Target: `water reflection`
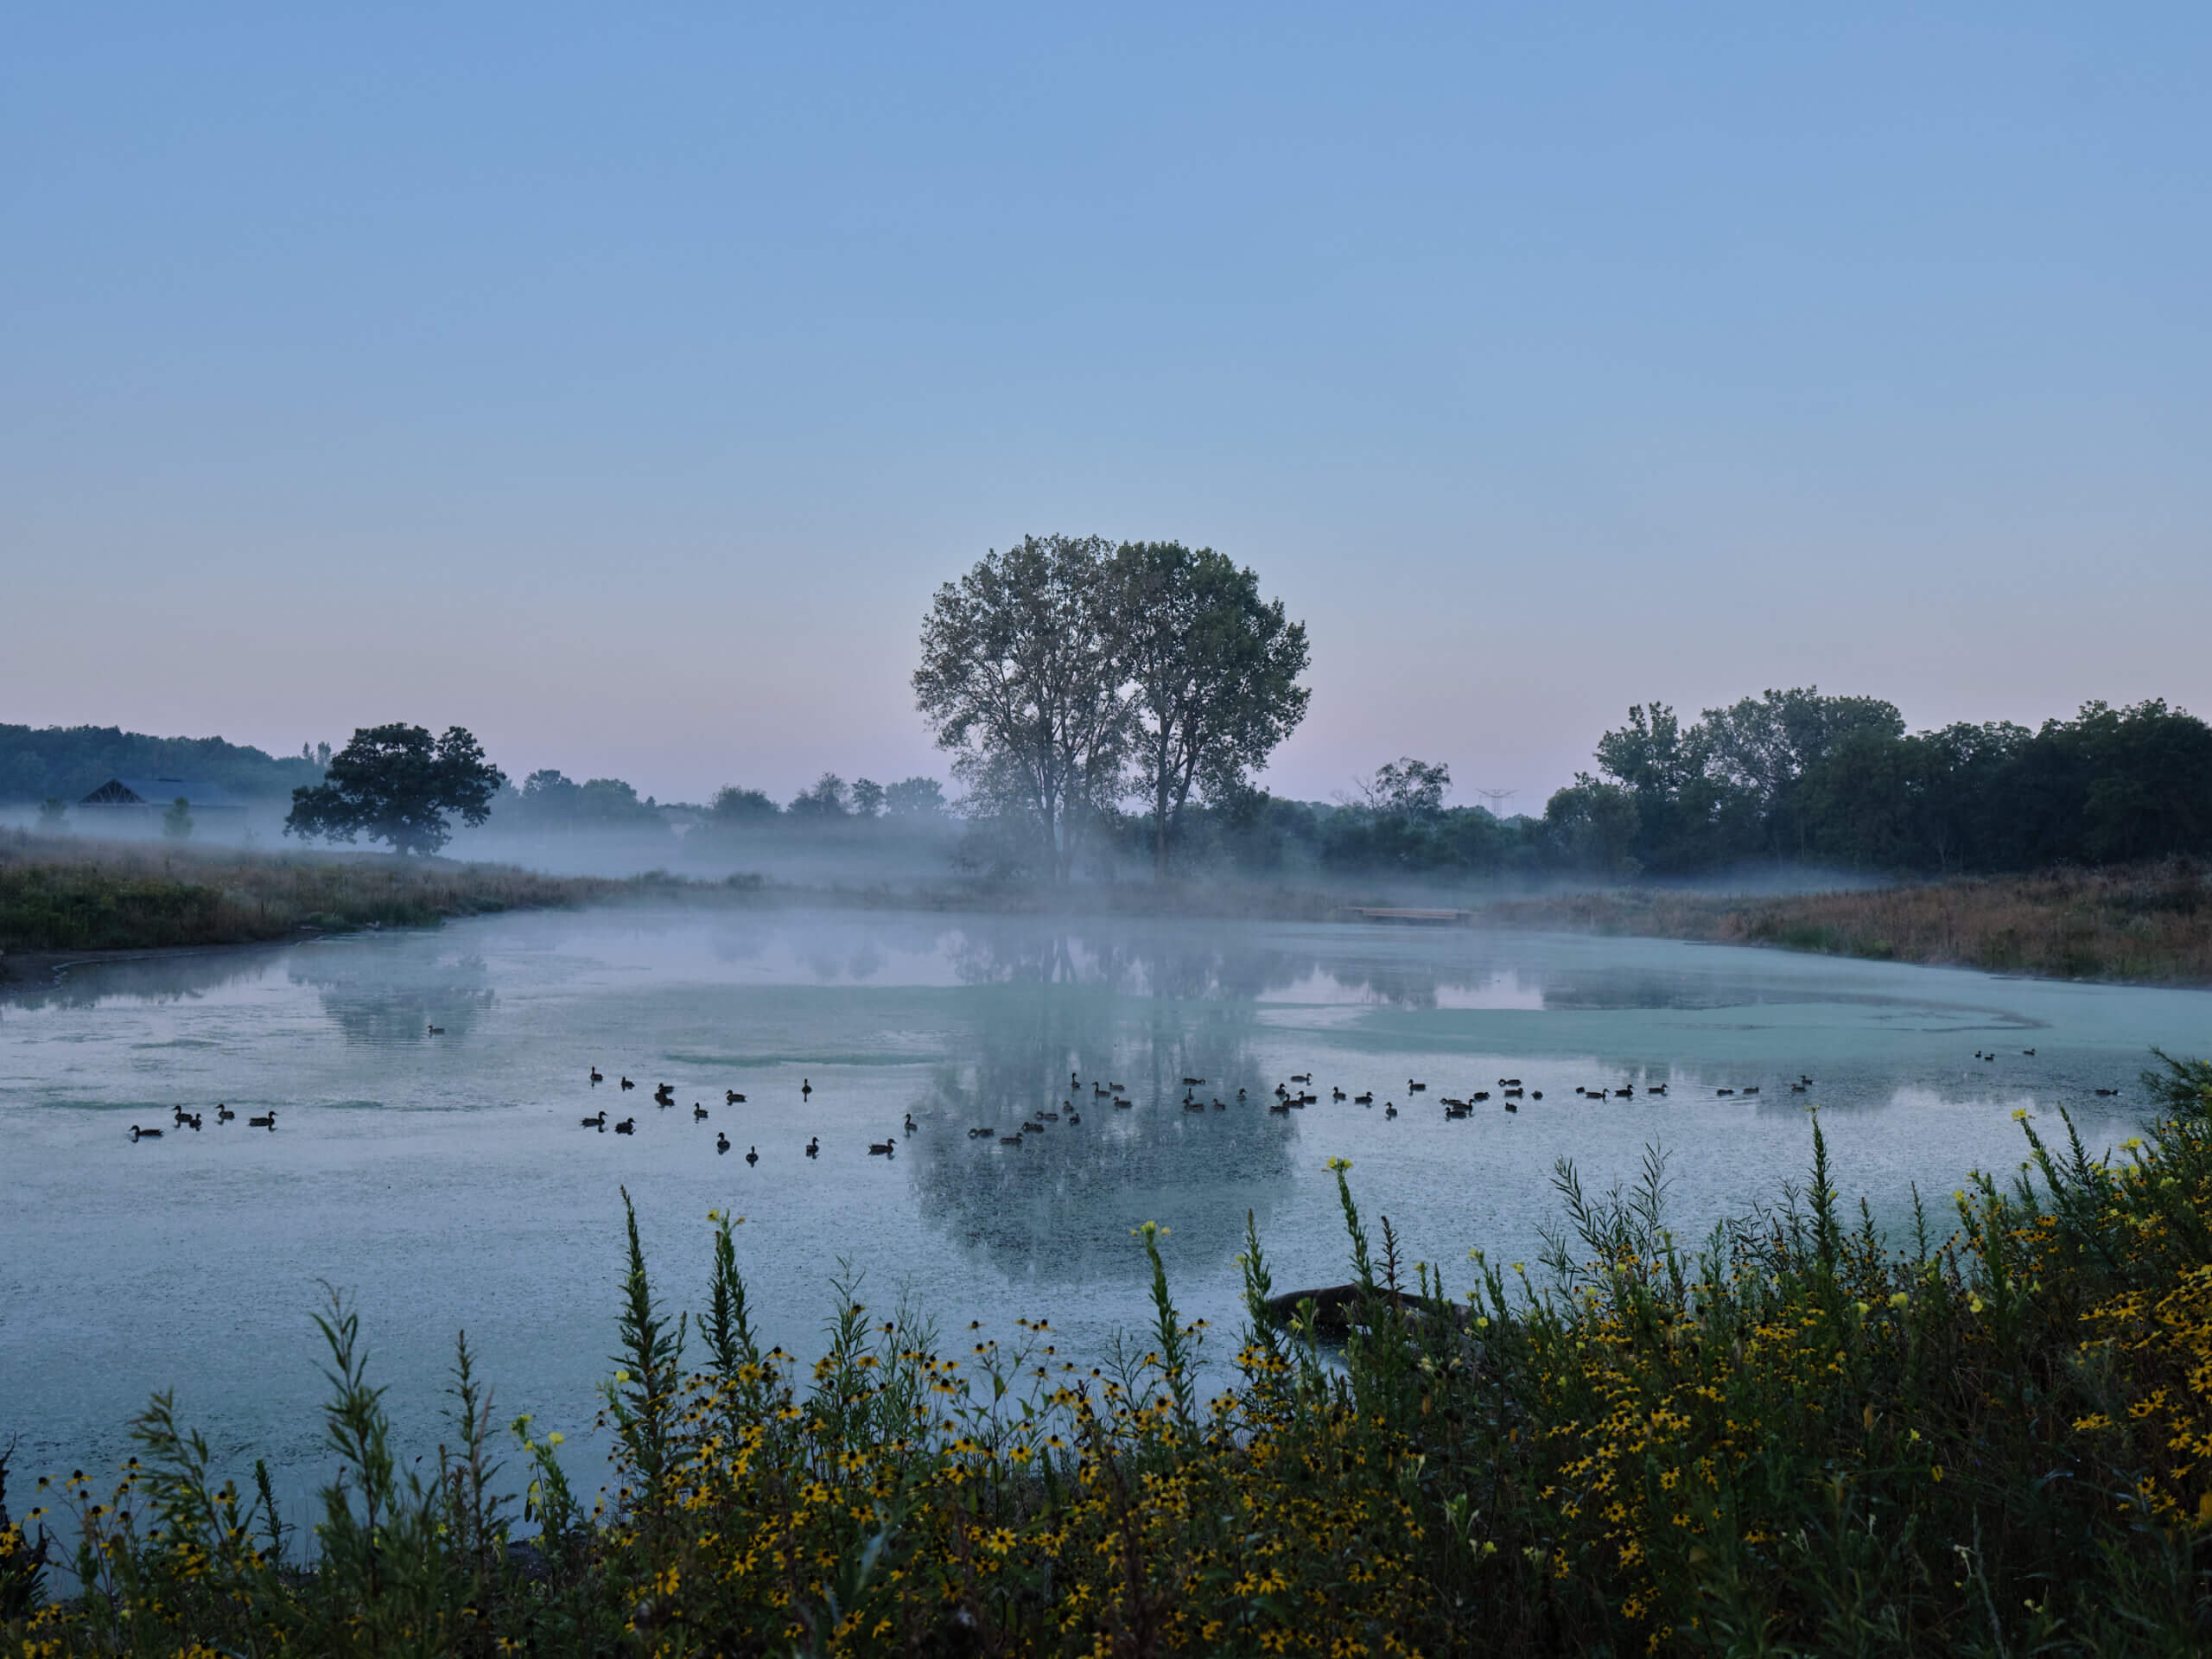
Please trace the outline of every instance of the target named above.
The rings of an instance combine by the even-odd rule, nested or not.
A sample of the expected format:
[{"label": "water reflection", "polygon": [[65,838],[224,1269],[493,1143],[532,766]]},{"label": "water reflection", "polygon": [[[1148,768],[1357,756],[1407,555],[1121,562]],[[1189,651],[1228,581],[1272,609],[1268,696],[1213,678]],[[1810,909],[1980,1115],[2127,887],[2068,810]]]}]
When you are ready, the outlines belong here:
[{"label": "water reflection", "polygon": [[301,956],[289,969],[291,982],[315,989],[324,1014],[350,1044],[385,1048],[467,1036],[479,1017],[496,1002],[488,967],[480,957],[441,959],[427,965],[404,954],[341,947]]},{"label": "water reflection", "polygon": [[128,959],[84,962],[35,982],[0,981],[0,1018],[10,1008],[90,1008],[112,999],[130,999],[158,1004],[193,999],[215,989],[258,979],[267,973],[287,947],[238,947]]}]

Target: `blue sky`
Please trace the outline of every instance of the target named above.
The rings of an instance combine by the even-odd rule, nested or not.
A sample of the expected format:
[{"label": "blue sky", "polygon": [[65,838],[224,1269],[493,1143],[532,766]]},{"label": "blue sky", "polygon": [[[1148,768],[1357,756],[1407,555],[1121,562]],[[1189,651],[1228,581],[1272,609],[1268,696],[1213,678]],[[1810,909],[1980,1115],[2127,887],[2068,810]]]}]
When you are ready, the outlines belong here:
[{"label": "blue sky", "polygon": [[1700,8],[949,9],[86,6],[16,10],[0,53],[0,719],[222,734],[284,750],[393,717],[470,726],[508,770],[621,775],[666,798],[739,780],[786,795],[817,773],[943,773],[906,690],[918,620],[936,584],[1027,530],[1182,538],[1248,561],[1312,631],[1313,708],[1268,781],[1313,798],[1404,752],[1536,806],[1633,700],[1694,709],[1778,684],[1890,696],[1914,724],[2069,714],[2082,698],[2164,696],[2212,715],[2212,11],[2201,7]]}]

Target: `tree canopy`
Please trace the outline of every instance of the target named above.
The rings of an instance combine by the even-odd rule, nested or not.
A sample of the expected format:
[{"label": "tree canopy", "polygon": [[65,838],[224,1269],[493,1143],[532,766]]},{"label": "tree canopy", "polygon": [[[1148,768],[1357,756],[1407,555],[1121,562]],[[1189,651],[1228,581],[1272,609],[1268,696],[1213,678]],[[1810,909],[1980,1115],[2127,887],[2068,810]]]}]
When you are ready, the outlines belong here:
[{"label": "tree canopy", "polygon": [[1037,848],[1037,860],[1060,880],[1069,877],[1085,833],[1113,823],[1118,801],[1135,794],[1150,803],[1154,869],[1162,872],[1192,794],[1225,804],[1249,788],[1249,778],[1304,715],[1308,692],[1296,682],[1308,662],[1305,629],[1260,594],[1256,575],[1216,552],[1170,542],[1110,544],[1103,538],[1052,535],[988,554],[958,582],[941,588],[925,621],[914,692],[980,815]]},{"label": "tree canopy", "polygon": [[489,816],[493,797],[506,781],[505,774],[486,760],[477,741],[463,728],[453,726],[435,741],[428,729],[403,722],[356,730],[348,744],[334,757],[321,785],[295,789],[285,834],[351,843],[360,835],[385,842],[401,855],[436,853],[451,837],[450,818],[480,826]]}]

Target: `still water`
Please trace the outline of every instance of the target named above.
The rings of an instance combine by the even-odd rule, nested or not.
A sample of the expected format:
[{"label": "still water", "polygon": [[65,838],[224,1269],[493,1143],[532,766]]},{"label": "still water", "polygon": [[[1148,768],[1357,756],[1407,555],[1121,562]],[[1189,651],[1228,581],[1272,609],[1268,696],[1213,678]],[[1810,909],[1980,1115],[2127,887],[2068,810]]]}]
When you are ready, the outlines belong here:
[{"label": "still water", "polygon": [[[89,969],[0,1004],[0,1441],[20,1433],[22,1474],[111,1466],[149,1389],[167,1387],[233,1471],[264,1454],[294,1493],[320,1475],[318,1353],[308,1319],[327,1281],[353,1296],[409,1453],[434,1448],[453,1333],[465,1328],[510,1412],[583,1440],[612,1348],[626,1185],[663,1293],[677,1307],[702,1302],[711,1207],[731,1208],[765,1342],[811,1353],[842,1262],[876,1308],[910,1296],[949,1332],[1046,1315],[1078,1351],[1142,1323],[1146,1281],[1132,1226],[1156,1219],[1180,1305],[1233,1329],[1241,1230],[1255,1213],[1281,1289],[1343,1281],[1344,1249],[1326,1159],[1344,1156],[1368,1216],[1389,1215],[1409,1254],[1469,1282],[1471,1245],[1503,1262],[1535,1257],[1555,1160],[1572,1157],[1593,1187],[1631,1177],[1649,1144],[1667,1149],[1678,1230],[1693,1233],[1803,1171],[1817,1102],[1846,1193],[1893,1221],[1914,1184],[1943,1199],[1972,1168],[2010,1170],[2022,1150],[2013,1110],[2070,1109],[2094,1148],[2123,1138],[2139,1116],[2147,1050],[2212,1051],[2212,997],[2196,992],[2058,984],[1665,942],[1333,925],[1080,922],[766,910],[512,915],[445,927]],[[1544,1094],[1508,1116],[1497,1099],[1449,1123],[1439,1102],[1509,1076]],[[1284,1116],[1263,1109],[1278,1081],[1310,1071],[1319,1103]],[[1014,1147],[999,1141],[1039,1109],[1064,1116]],[[1092,1096],[1093,1080],[1124,1084],[1130,1108]],[[602,1106],[634,1136],[581,1128]],[[173,1105],[202,1112],[201,1131],[171,1128]],[[1578,1096],[1630,1083],[1633,1099]],[[133,1145],[133,1122],[168,1131]]]}]

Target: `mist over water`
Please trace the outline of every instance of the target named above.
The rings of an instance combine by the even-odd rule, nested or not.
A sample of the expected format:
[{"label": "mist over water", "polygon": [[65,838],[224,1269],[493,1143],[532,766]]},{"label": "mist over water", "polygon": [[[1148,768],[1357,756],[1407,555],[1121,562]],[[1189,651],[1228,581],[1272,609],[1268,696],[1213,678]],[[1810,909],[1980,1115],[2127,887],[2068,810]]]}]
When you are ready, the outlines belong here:
[{"label": "mist over water", "polygon": [[[764,1341],[811,1354],[842,1259],[874,1307],[911,1294],[958,1351],[972,1319],[1004,1339],[1016,1317],[1050,1316],[1064,1349],[1093,1356],[1146,1317],[1135,1224],[1160,1221],[1178,1302],[1231,1338],[1241,1230],[1254,1211],[1280,1289],[1342,1281],[1345,1248],[1325,1159],[1344,1155],[1370,1222],[1387,1213],[1409,1255],[1469,1283],[1468,1248],[1533,1262],[1556,1159],[1573,1157],[1592,1187],[1630,1177],[1649,1144],[1669,1149],[1677,1229],[1692,1236],[1805,1167],[1808,1103],[1820,1103],[1845,1194],[1894,1224],[1915,1182],[1941,1205],[1971,1168],[2011,1169],[2023,1148],[2012,1111],[2072,1109],[2093,1151],[2129,1132],[2149,1046],[2202,1046],[2205,993],[2047,982],[1663,942],[1338,925],[1010,918],[765,908],[529,913],[272,949],[110,964],[1,1001],[0,1433],[22,1433],[27,1473],[111,1464],[149,1389],[169,1387],[233,1469],[266,1454],[296,1492],[318,1478],[316,1352],[308,1319],[324,1280],[354,1292],[407,1452],[433,1451],[454,1331],[467,1328],[511,1414],[529,1409],[585,1449],[595,1382],[611,1370],[623,1185],[635,1199],[658,1291],[675,1307],[702,1300],[709,1208],[730,1207]],[[1438,1101],[1520,1076],[1545,1097],[1446,1123]],[[1263,1108],[1277,1082],[1310,1070],[1319,1103],[1284,1116]],[[634,1137],[581,1128],[600,1108],[638,1119]],[[1064,1115],[1013,1148],[999,1142],[1036,1111]],[[176,1104],[206,1113],[202,1131],[169,1128]],[[1587,1101],[1573,1091],[1627,1084],[1635,1098]],[[131,1122],[169,1131],[134,1147]],[[1373,1090],[1371,1109],[1330,1098]],[[1121,1083],[1128,1109],[1093,1095]],[[275,1134],[245,1122],[274,1108]]]}]

